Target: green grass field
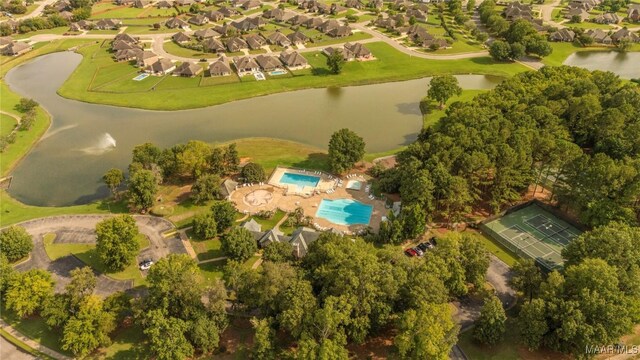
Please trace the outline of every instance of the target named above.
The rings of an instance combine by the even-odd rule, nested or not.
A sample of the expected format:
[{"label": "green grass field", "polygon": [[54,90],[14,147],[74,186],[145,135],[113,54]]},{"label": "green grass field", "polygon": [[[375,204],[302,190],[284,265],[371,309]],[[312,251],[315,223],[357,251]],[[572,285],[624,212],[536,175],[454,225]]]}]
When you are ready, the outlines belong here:
[{"label": "green grass field", "polygon": [[39,359],[50,360],[55,359],[30,347],[26,344],[9,333],[2,329],[0,329],[0,336],[15,346],[22,351],[35,357]]},{"label": "green grass field", "polygon": [[[222,84],[217,84],[214,91],[208,86],[194,87],[190,79],[175,79],[176,83],[183,82],[186,87],[173,86],[163,89],[161,85],[153,91],[145,84],[135,84],[127,79],[110,83],[98,91],[86,91],[91,85],[91,79],[98,76],[108,64],[109,59],[96,54],[107,51],[96,46],[89,46],[79,50],[85,57],[79,66],[58,92],[63,96],[84,101],[139,108],[163,110],[172,110],[201,107],[241,99],[280,92],[309,88],[336,86],[363,85],[382,82],[406,80],[444,73],[474,73],[509,76],[528,69],[520,64],[499,64],[487,57],[447,61],[429,60],[411,57],[397,51],[387,44],[375,42],[367,45],[378,59],[374,61],[346,63],[340,75],[331,75],[326,66],[326,57],[318,53],[304,53],[314,70],[311,74],[288,77],[280,77],[261,82],[252,81]],[[132,67],[128,64],[118,64],[113,66]],[[130,97],[130,92],[136,92],[136,97]],[[109,66],[109,71],[115,71]]]},{"label": "green grass field", "polygon": [[287,214],[281,210],[277,210],[273,216],[269,219],[264,219],[257,216],[250,217],[262,226],[262,231],[273,229],[278,222]]},{"label": "green grass field", "polygon": [[11,133],[15,128],[17,124],[17,121],[11,116],[4,114],[0,114],[0,136],[5,136]]}]

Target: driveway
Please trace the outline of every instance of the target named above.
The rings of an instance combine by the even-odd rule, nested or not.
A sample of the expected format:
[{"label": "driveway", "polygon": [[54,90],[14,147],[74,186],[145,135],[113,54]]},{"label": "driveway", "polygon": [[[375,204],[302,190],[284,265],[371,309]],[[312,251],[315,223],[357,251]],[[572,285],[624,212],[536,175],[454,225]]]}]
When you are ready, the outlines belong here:
[{"label": "driveway", "polygon": [[[34,248],[28,260],[16,266],[16,270],[23,271],[36,268],[48,270],[53,276],[56,283],[56,291],[61,293],[70,280],[70,271],[86,265],[72,254],[52,261],[46,253],[43,242],[45,234],[52,233],[57,234],[54,243],[59,244],[96,244],[95,227],[97,223],[112,216],[110,215],[74,215],[72,216],[59,216],[43,218],[24,222],[18,225],[23,227],[33,236]],[[174,228],[172,223],[164,219],[150,216],[134,216],[140,232],[149,239],[150,245],[146,248],[141,250],[137,260],[146,259],[158,260],[172,253],[187,253],[178,236],[164,238],[162,234]],[[117,280],[96,272],[97,282],[95,293],[101,296],[105,296],[118,291],[125,291],[133,288],[133,280]]]},{"label": "driveway", "polygon": [[19,349],[14,345],[10,342],[5,339],[4,337],[0,336],[0,359],[15,360],[28,360],[37,359],[32,355],[27,353]]}]

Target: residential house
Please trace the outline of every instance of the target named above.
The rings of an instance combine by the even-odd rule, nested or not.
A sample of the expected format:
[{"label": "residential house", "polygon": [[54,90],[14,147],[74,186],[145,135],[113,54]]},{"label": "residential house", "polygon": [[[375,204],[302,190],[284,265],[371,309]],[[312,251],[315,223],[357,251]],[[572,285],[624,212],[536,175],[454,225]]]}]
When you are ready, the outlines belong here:
[{"label": "residential house", "polygon": [[502,13],[504,18],[509,21],[513,21],[519,19],[533,19],[533,12],[531,6],[529,5],[522,4],[518,1],[514,1],[509,3],[505,8]]},{"label": "residential house", "polygon": [[340,38],[349,36],[352,34],[352,30],[349,26],[343,25],[332,29],[327,32],[327,35],[336,38]]},{"label": "residential house", "polygon": [[615,13],[604,13],[606,14],[601,14],[595,17],[593,21],[597,23],[604,24],[617,24],[621,22],[622,20],[620,16],[619,16]]},{"label": "residential house", "polygon": [[242,50],[247,49],[249,48],[247,42],[243,39],[240,37],[233,37],[229,39],[228,39],[225,44],[229,52],[238,52]]},{"label": "residential house", "polygon": [[131,49],[140,48],[140,45],[136,43],[132,43],[120,40],[114,40],[111,46],[112,50],[116,51],[123,50]]},{"label": "residential house", "polygon": [[241,2],[239,6],[246,11],[259,8],[260,6],[261,8],[261,2],[258,0],[247,0],[242,2]]},{"label": "residential house", "polygon": [[173,7],[173,1],[161,0],[155,4],[155,7],[159,9],[168,9]]},{"label": "residential house", "polygon": [[275,9],[268,10],[263,13],[263,17],[279,22],[283,22],[287,20],[291,17],[294,15],[290,13],[289,13],[282,9],[277,8]]},{"label": "residential house", "polygon": [[189,25],[187,22],[177,17],[173,17],[165,22],[165,26],[168,28],[174,29],[179,28],[184,29],[188,29]]},{"label": "residential house", "polygon": [[[228,63],[227,59],[225,57],[221,57],[216,61],[209,65],[209,76],[227,76],[231,74],[231,70]],[[221,185],[221,192],[223,196],[227,199],[229,199],[231,194],[235,189],[237,187],[237,183],[232,180],[228,179]],[[231,181],[233,183],[227,183]]]},{"label": "residential house", "polygon": [[204,29],[201,29],[194,32],[194,36],[200,40],[203,40],[209,38],[217,38],[221,36],[221,34],[216,31],[212,28],[208,28]]},{"label": "residential house", "polygon": [[204,12],[203,15],[208,18],[210,22],[215,22],[222,21],[225,17],[221,12],[217,11],[206,11],[208,12]]},{"label": "residential house", "polygon": [[620,29],[615,32],[610,36],[613,42],[613,43],[617,43],[622,40],[627,40],[631,42],[639,42],[640,38],[637,34],[632,32],[625,27],[625,28]]},{"label": "residential house", "polygon": [[426,22],[428,18],[427,13],[417,9],[410,9],[406,11],[406,16],[410,18],[414,18],[418,21],[422,22]]},{"label": "residential house", "polygon": [[323,33],[327,33],[332,30],[341,26],[343,25],[338,21],[334,19],[330,19],[325,21],[317,27],[318,30]]},{"label": "residential house", "polygon": [[242,227],[249,231],[253,235],[255,240],[258,241],[262,238],[263,235],[262,226],[252,218],[244,223],[240,226]]},{"label": "residential house", "polygon": [[568,6],[572,8],[580,8],[589,11],[592,9],[602,1],[598,0],[571,0]]},{"label": "residential house", "polygon": [[367,8],[368,8],[375,10],[382,10],[382,9],[384,5],[383,0],[370,0],[367,4]]},{"label": "residential house", "polygon": [[135,48],[136,49],[129,49],[119,50],[115,53],[114,57],[116,61],[120,62],[125,61],[129,61],[136,60],[140,56],[143,51],[143,50]]},{"label": "residential house", "polygon": [[579,8],[571,8],[567,10],[565,14],[565,18],[572,20],[576,17],[580,19],[581,22],[586,20],[589,19],[589,14],[586,10]]},{"label": "residential house", "polygon": [[117,41],[123,41],[127,43],[134,44],[138,44],[139,42],[139,38],[136,38],[126,33],[120,33],[122,34],[117,34],[114,38],[114,42]]},{"label": "residential house", "polygon": [[155,62],[146,68],[145,69],[146,72],[156,75],[165,75],[171,73],[176,68],[175,64],[168,59],[160,59]]},{"label": "residential house", "polygon": [[323,53],[328,56],[330,56],[335,52],[341,53],[343,55],[343,59],[346,61],[351,61],[355,59],[355,55],[348,50],[343,48],[326,47],[328,48],[323,49]]},{"label": "residential house", "polygon": [[121,20],[115,19],[102,19],[98,21],[97,21],[95,25],[95,28],[99,30],[117,30],[122,24]]},{"label": "residential house", "polygon": [[350,8],[359,9],[363,9],[365,6],[361,0],[346,0],[344,4],[345,4],[345,7]]},{"label": "residential house", "polygon": [[195,3],[195,1],[193,0],[175,0],[175,5],[180,6],[189,6]]},{"label": "residential house", "polygon": [[247,18],[246,18],[241,21],[237,22],[233,22],[231,25],[240,31],[245,32],[246,32],[260,28],[266,23],[262,18],[258,16],[259,17]]},{"label": "residential house", "polygon": [[225,48],[224,44],[220,41],[214,38],[208,38],[201,42],[201,44],[205,52],[214,53],[220,54],[225,52]]},{"label": "residential house", "polygon": [[287,47],[291,45],[291,42],[289,38],[277,30],[276,32],[275,32],[268,36],[267,40],[269,44],[276,45],[283,47]]},{"label": "residential house", "polygon": [[258,34],[251,34],[247,36],[246,36],[244,40],[245,40],[250,50],[255,50],[259,49],[265,45],[266,44],[266,40],[262,35]]},{"label": "residential house", "polygon": [[608,33],[604,31],[601,29],[589,29],[584,33],[593,39],[595,43],[606,44],[612,44],[612,40]]},{"label": "residential house", "polygon": [[32,49],[32,46],[24,42],[18,42],[14,41],[9,44],[5,46],[0,50],[3,55],[14,56],[20,55]]},{"label": "residential house", "polygon": [[133,3],[133,7],[138,8],[144,8],[152,4],[151,3],[149,0],[135,0]]},{"label": "residential house", "polygon": [[321,234],[312,229],[304,227],[300,227],[294,231],[289,241],[292,246],[294,250],[293,253],[298,258],[302,258],[307,254],[310,244],[317,240]]},{"label": "residential house", "polygon": [[562,28],[557,31],[553,33],[549,36],[550,41],[563,42],[571,42],[573,41],[575,37],[575,33],[572,31],[566,28]]},{"label": "residential house", "polygon": [[301,69],[309,67],[309,65],[306,59],[296,51],[284,51],[280,53],[280,60],[288,69],[293,70]]},{"label": "residential house", "polygon": [[260,67],[254,59],[250,57],[244,56],[246,57],[235,57],[233,60],[234,65],[239,76],[243,76],[249,74],[251,74],[260,70]]},{"label": "residential house", "polygon": [[219,12],[224,15],[225,18],[227,18],[241,14],[237,11],[237,10],[223,6],[224,7],[219,8],[218,11]]},{"label": "residential house", "polygon": [[176,67],[176,68],[172,74],[177,75],[183,77],[194,77],[198,75],[203,72],[203,68],[199,65],[195,63],[191,62],[183,62],[183,63]]},{"label": "residential house", "polygon": [[393,1],[392,1],[390,5],[389,5],[391,9],[398,11],[405,11],[410,8],[413,4],[412,2],[405,0],[395,0]]},{"label": "residential house", "polygon": [[283,66],[282,62],[275,56],[264,55],[260,55],[256,56],[255,60],[263,71],[268,72],[277,70],[281,70]]},{"label": "residential house", "polygon": [[311,17],[313,18],[309,18],[303,25],[309,29],[313,29],[317,28],[323,24],[324,22],[324,20],[320,18],[316,17]]},{"label": "residential house", "polygon": [[310,40],[309,39],[303,32],[297,31],[296,32],[288,34],[287,37],[291,43],[291,44],[301,46],[299,45],[303,45]]},{"label": "residential house", "polygon": [[209,22],[209,18],[201,14],[199,14],[197,15],[192,17],[187,21],[190,23],[194,25],[201,26],[206,24]]},{"label": "residential house", "polygon": [[258,241],[258,243],[261,248],[265,248],[267,246],[272,243],[279,242],[287,242],[288,238],[280,231],[276,229],[272,229],[267,231],[266,231]]},{"label": "residential house", "polygon": [[301,25],[306,23],[309,19],[307,16],[303,15],[295,15],[287,20],[286,22],[289,24],[296,26]]},{"label": "residential house", "polygon": [[363,44],[359,43],[345,43],[343,48],[353,54],[354,58],[358,60],[368,60],[373,58],[373,56],[370,50],[366,48]]},{"label": "residential house", "polygon": [[629,22],[640,22],[640,4],[629,4],[628,7],[627,18]]},{"label": "residential house", "polygon": [[58,12],[67,11],[69,11],[73,9],[71,6],[70,2],[67,0],[62,0],[54,3],[53,6],[54,10]]},{"label": "residential house", "polygon": [[144,69],[150,66],[154,63],[159,60],[159,59],[158,55],[151,51],[142,51],[138,53],[136,61],[136,65]]},{"label": "residential house", "polygon": [[14,42],[13,38],[12,38],[9,36],[3,36],[5,37],[0,37],[0,49],[1,49],[9,45]]},{"label": "residential house", "polygon": [[68,11],[63,11],[58,14],[60,17],[68,21],[70,21],[72,20],[74,16],[73,13],[72,13]]},{"label": "residential house", "polygon": [[348,8],[340,5],[336,3],[332,3],[330,7],[330,14],[335,15],[337,15],[345,13],[348,11]]},{"label": "residential house", "polygon": [[178,32],[172,36],[172,40],[177,43],[180,44],[182,44],[187,43],[191,41],[191,37],[186,34],[183,32]]},{"label": "residential house", "polygon": [[421,45],[422,47],[432,49],[442,49],[449,48],[451,47],[449,43],[444,39],[440,38],[431,37],[431,38],[424,39]]}]

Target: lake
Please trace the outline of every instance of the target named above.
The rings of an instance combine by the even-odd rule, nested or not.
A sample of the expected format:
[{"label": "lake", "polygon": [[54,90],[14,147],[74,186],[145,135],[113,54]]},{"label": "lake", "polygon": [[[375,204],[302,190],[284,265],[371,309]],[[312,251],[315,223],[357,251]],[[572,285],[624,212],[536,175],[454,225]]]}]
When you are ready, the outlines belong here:
[{"label": "lake", "polygon": [[[418,102],[426,95],[428,79],[353,87],[303,90],[260,97],[199,109],[167,112],[142,110],[85,103],[60,97],[56,92],[81,61],[81,55],[71,52],[61,52],[42,56],[9,71],[5,80],[12,89],[23,96],[35,99],[50,112],[53,118],[51,127],[41,140],[13,171],[13,180],[9,193],[17,199],[27,204],[45,206],[57,206],[86,203],[108,195],[106,187],[102,184],[101,177],[108,169],[115,167],[125,169],[131,160],[131,151],[134,146],[146,142],[153,142],[162,148],[194,139],[214,143],[249,137],[269,137],[290,140],[325,149],[332,133],[341,128],[350,128],[365,139],[367,152],[382,152],[414,142],[423,124]],[[458,75],[461,86],[468,89],[490,89],[500,82],[500,78],[478,75]]]},{"label": "lake", "polygon": [[584,51],[574,53],[567,58],[563,64],[585,68],[589,70],[595,70],[610,71],[625,79],[640,78],[640,52],[628,52],[626,53],[614,51]]}]

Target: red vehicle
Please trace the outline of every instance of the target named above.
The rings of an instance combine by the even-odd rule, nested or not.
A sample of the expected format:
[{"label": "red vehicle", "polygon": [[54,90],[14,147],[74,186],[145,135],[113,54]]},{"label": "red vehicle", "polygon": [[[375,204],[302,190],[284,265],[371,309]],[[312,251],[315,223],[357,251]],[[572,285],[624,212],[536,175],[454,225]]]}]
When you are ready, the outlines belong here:
[{"label": "red vehicle", "polygon": [[409,248],[404,251],[406,256],[413,257],[418,255],[418,254],[413,248]]}]

